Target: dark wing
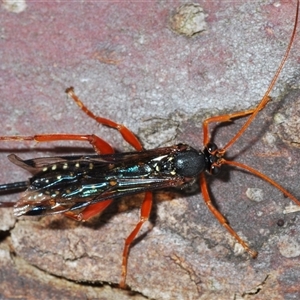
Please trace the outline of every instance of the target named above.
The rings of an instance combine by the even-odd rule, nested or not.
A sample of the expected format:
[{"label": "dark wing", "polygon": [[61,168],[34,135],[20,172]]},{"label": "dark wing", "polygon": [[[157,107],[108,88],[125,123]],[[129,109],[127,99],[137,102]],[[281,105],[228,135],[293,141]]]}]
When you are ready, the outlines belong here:
[{"label": "dark wing", "polygon": [[10,154],[8,157],[9,160],[16,165],[24,169],[29,171],[30,173],[35,174],[50,166],[55,165],[60,165],[65,163],[69,163],[71,164],[75,162],[88,161],[92,163],[96,163],[99,165],[116,164],[132,162],[141,161],[146,161],[155,157],[163,156],[178,151],[178,146],[173,146],[169,147],[160,148],[138,152],[134,152],[116,153],[105,155],[88,155],[66,156],[45,157],[23,160],[15,154]]},{"label": "dark wing", "polygon": [[33,215],[52,214],[81,209],[91,204],[127,195],[134,194],[150,190],[182,185],[189,180],[177,175],[172,170],[172,160],[174,153],[178,152],[177,146],[157,149],[140,152],[121,153],[109,155],[81,156],[45,158],[38,158],[30,160],[22,160],[16,156],[13,156],[14,163],[21,165],[35,174],[30,180],[30,186],[22,195],[15,207],[15,213],[17,216],[24,215]]}]

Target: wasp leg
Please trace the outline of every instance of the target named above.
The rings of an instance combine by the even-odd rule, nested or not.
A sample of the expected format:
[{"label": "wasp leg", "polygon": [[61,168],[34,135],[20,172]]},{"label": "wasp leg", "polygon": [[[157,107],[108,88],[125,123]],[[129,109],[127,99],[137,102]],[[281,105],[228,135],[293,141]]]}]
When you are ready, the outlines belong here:
[{"label": "wasp leg", "polygon": [[296,205],[300,206],[300,201],[295,197],[279,184],[275,181],[270,178],[266,175],[244,164],[240,163],[236,161],[228,161],[224,159],[222,160],[222,164],[226,164],[235,166],[248,171],[249,172],[264,180],[272,185],[282,192],[285,196],[291,199]]},{"label": "wasp leg", "polygon": [[229,224],[227,220],[225,218],[213,205],[208,192],[207,185],[204,172],[203,174],[202,172],[200,175],[200,181],[201,191],[206,205],[214,216],[219,221],[221,225],[227,229],[227,230],[237,241],[252,257],[252,258],[256,258],[258,253],[250,248],[248,244],[241,238]]},{"label": "wasp leg", "polygon": [[[272,98],[268,97],[267,98],[264,102],[262,107],[258,107],[258,105],[256,108],[243,111],[224,115],[219,116],[215,116],[204,120],[202,125],[203,127],[203,145],[207,145],[208,144],[210,140],[208,127],[210,123],[217,122],[229,122],[233,120],[235,118],[245,117],[250,115],[254,113],[257,109],[262,110],[265,106],[271,99]],[[228,148],[228,147],[229,146],[225,147]]]},{"label": "wasp leg", "polygon": [[83,103],[74,92],[74,87],[69,87],[71,88],[66,89],[66,93],[71,97],[80,108],[83,112],[84,112],[90,117],[96,121],[101,124],[115,129],[119,131],[122,136],[125,140],[126,141],[138,151],[144,150],[140,142],[134,133],[128,129],[128,128],[121,124],[116,123],[110,120],[96,115],[86,107]]},{"label": "wasp leg", "polygon": [[81,141],[86,141],[90,143],[98,154],[109,154],[114,152],[113,148],[107,142],[95,135],[86,135],[64,134],[37,134],[39,135],[27,136],[4,136],[0,137],[1,142],[2,141],[26,141],[47,142],[69,140],[76,141],[74,140]]},{"label": "wasp leg", "polygon": [[127,238],[126,238],[123,252],[122,269],[122,277],[120,283],[120,287],[122,288],[126,288],[126,277],[127,273],[128,257],[130,249],[130,247],[133,241],[139,232],[142,226],[149,218],[151,211],[153,199],[152,195],[154,195],[150,192],[146,192],[145,195],[141,208],[140,220],[139,221],[136,225],[134,229]]}]

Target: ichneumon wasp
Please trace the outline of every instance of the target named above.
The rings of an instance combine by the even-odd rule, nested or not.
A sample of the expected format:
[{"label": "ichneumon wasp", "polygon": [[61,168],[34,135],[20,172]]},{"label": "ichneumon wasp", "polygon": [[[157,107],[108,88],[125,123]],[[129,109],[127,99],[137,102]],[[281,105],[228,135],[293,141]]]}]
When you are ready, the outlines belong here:
[{"label": "ichneumon wasp", "polygon": [[[148,220],[152,206],[152,190],[176,186],[185,186],[199,177],[202,195],[208,208],[217,219],[253,258],[257,256],[257,252],[251,249],[245,241],[232,229],[227,221],[223,216],[212,204],[208,190],[205,173],[216,174],[223,164],[231,165],[246,170],[267,181],[300,206],[299,201],[286,190],[270,178],[256,170],[239,162],[226,160],[224,156],[228,148],[233,145],[244,132],[257,115],[267,104],[269,100],[269,95],[281,71],[290,51],[295,35],[298,18],[299,4],[298,0],[295,24],[291,39],[285,55],[270,85],[261,101],[255,108],[241,112],[212,117],[203,122],[203,137],[204,151],[198,151],[187,145],[183,144],[150,150],[144,150],[138,139],[132,132],[122,125],[101,117],[95,116],[81,101],[74,92],[74,88],[67,88],[67,93],[87,115],[101,124],[118,130],[126,141],[135,148],[136,152],[120,153],[115,153],[112,147],[105,141],[94,135],[56,134],[39,134],[31,136],[1,136],[0,141],[27,141],[48,142],[62,140],[75,140],[89,142],[96,151],[97,155],[57,157],[47,157],[23,160],[15,155],[10,155],[9,159],[17,165],[27,170],[33,174],[30,180],[1,185],[0,190],[7,192],[18,189],[25,190],[17,203],[1,203],[2,207],[14,205],[15,216],[36,216],[59,213],[76,220],[86,220],[102,211],[110,205],[115,198],[138,193],[145,192],[145,197],[142,204],[140,220],[126,240],[123,252],[121,287],[126,287],[126,279],[128,258],[130,247],[144,223]],[[220,148],[210,142],[208,124],[215,122],[228,122],[236,118],[249,116],[249,118],[238,132],[224,147]]]}]

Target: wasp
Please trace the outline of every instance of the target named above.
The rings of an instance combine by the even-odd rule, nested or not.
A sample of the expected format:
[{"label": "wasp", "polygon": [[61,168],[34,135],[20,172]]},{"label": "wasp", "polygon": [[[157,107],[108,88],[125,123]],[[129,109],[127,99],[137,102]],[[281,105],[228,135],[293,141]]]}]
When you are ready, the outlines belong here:
[{"label": "wasp", "polygon": [[[6,193],[17,190],[23,191],[18,201],[14,203],[0,202],[2,207],[13,207],[15,216],[41,216],[55,214],[61,214],[78,221],[85,221],[102,212],[117,198],[144,192],[145,195],[141,205],[140,218],[125,241],[122,258],[122,268],[120,286],[125,289],[129,251],[143,224],[149,219],[153,202],[153,191],[171,187],[184,187],[199,179],[202,196],[207,207],[213,215],[219,222],[254,259],[258,253],[250,247],[236,232],[225,218],[213,204],[208,189],[206,174],[216,175],[224,164],[243,169],[270,183],[296,204],[300,206],[300,201],[279,184],[261,172],[242,163],[224,158],[226,152],[242,135],[257,115],[270,101],[270,93],[288,57],[295,37],[298,19],[299,4],[298,0],[294,27],[291,38],[284,56],[267,90],[259,103],[255,108],[240,112],[211,117],[203,121],[203,138],[204,150],[198,150],[186,144],[179,144],[168,147],[145,150],[135,134],[123,125],[96,115],[86,107],[76,94],[73,87],[69,87],[66,92],[86,115],[100,124],[118,130],[122,137],[136,150],[132,152],[116,153],[110,144],[96,135],[60,134],[39,134],[28,136],[0,136],[0,141],[17,141],[50,142],[66,140],[89,142],[97,154],[90,155],[43,157],[24,160],[13,154],[9,155],[9,160],[16,165],[30,172],[32,176],[27,180],[0,185],[0,191]],[[209,131],[209,124],[219,122],[229,122],[240,117],[249,117],[240,129],[225,146],[219,148],[216,144],[211,142]]]}]

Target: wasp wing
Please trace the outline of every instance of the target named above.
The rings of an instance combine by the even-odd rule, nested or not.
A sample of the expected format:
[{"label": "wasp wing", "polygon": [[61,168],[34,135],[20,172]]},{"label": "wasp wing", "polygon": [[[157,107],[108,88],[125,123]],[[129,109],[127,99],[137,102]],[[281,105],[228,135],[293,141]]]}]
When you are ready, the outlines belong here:
[{"label": "wasp wing", "polygon": [[181,151],[182,147],[174,146],[139,152],[120,153],[109,155],[77,156],[45,158],[37,158],[23,161],[19,158],[14,156],[15,163],[31,170],[35,175],[31,178],[29,187],[23,194],[15,207],[15,213],[17,216],[24,215],[33,215],[52,214],[81,209],[91,204],[107,200],[151,190],[175,186],[179,186],[185,184],[189,179],[177,175],[172,165],[174,154]]}]

